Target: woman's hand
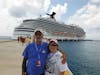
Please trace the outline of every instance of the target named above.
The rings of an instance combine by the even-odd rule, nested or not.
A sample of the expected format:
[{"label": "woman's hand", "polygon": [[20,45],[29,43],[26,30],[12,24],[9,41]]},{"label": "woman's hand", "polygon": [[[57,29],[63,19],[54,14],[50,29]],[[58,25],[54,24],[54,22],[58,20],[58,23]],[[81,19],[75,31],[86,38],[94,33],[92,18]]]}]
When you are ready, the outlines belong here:
[{"label": "woman's hand", "polygon": [[60,72],[60,75],[64,75],[65,71],[64,72]]},{"label": "woman's hand", "polygon": [[58,49],[62,54],[62,57],[60,57],[64,60],[62,60],[62,64],[65,64],[67,60],[67,56],[65,52],[62,51],[64,50]]},{"label": "woman's hand", "polygon": [[62,59],[63,57],[62,64],[65,64],[67,60],[66,54],[64,53],[63,52]]}]

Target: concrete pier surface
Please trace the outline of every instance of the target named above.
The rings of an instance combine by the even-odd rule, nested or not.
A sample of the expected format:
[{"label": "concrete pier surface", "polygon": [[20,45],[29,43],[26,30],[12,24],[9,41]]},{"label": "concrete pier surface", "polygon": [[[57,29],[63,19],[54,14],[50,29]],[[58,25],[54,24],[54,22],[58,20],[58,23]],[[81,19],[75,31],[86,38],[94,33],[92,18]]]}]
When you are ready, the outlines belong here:
[{"label": "concrete pier surface", "polygon": [[21,71],[22,57],[22,53],[25,47],[25,44],[23,47],[22,44],[17,42],[18,41],[0,41],[0,75],[21,75]]}]

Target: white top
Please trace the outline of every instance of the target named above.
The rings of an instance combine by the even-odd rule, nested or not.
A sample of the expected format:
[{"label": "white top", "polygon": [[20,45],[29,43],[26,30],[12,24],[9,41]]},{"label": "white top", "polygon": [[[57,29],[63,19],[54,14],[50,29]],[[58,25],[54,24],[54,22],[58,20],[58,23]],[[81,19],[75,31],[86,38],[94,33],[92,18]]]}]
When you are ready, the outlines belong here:
[{"label": "white top", "polygon": [[69,71],[70,71],[71,75],[72,75],[71,71],[69,69],[67,65],[67,63],[63,64],[62,63],[62,57],[61,59],[62,53],[58,51],[53,54],[51,52],[48,56],[46,68],[45,75],[60,75],[60,72],[63,72],[68,70]]}]

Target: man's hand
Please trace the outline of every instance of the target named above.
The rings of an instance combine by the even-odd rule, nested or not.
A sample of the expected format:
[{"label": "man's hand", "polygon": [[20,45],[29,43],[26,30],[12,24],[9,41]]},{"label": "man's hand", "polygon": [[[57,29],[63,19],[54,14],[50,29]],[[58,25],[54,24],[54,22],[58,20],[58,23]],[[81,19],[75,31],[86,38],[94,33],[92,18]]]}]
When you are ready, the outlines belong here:
[{"label": "man's hand", "polygon": [[23,58],[22,67],[22,75],[26,75],[26,66],[27,58]]},{"label": "man's hand", "polygon": [[67,60],[66,58],[67,58],[65,53],[63,53],[62,58],[63,58],[62,63],[63,64],[65,64]]},{"label": "man's hand", "polygon": [[22,75],[26,75],[26,72],[22,72]]}]

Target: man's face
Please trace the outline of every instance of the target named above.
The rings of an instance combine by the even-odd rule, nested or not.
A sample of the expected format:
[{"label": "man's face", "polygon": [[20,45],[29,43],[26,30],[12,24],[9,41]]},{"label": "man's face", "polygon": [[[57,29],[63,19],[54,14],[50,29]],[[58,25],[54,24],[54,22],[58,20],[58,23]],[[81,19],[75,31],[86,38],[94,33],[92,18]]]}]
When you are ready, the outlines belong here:
[{"label": "man's face", "polygon": [[39,33],[35,34],[35,39],[38,41],[42,41],[43,37],[43,34]]}]

